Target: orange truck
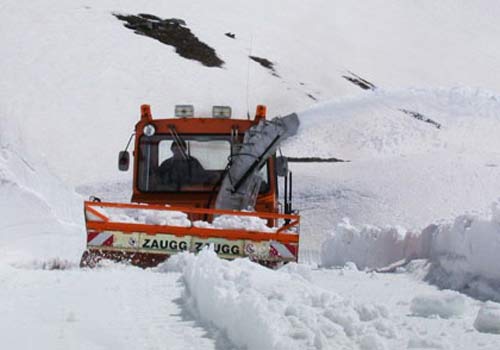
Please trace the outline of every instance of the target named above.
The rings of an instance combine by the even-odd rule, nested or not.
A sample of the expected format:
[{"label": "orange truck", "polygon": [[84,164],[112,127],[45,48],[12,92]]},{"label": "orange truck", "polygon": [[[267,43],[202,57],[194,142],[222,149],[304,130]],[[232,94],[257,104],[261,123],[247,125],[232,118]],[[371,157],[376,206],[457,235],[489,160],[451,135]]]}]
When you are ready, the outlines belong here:
[{"label": "orange truck", "polygon": [[[184,251],[195,253],[210,245],[220,257],[226,259],[245,257],[269,267],[275,267],[298,259],[299,247],[300,217],[292,207],[292,178],[285,157],[277,157],[276,152],[281,141],[295,133],[298,126],[298,119],[295,114],[271,120],[266,120],[266,106],[258,105],[254,119],[231,119],[231,107],[214,105],[211,117],[195,117],[192,105],[176,106],[175,116],[167,119],[154,119],[149,105],[142,105],[140,118],[125,150],[120,152],[118,162],[119,170],[128,171],[131,156],[127,150],[134,136],[133,163],[133,191],[130,203],[105,202],[93,196],[84,203],[87,237],[87,247],[81,259],[81,267],[94,267],[103,259],[126,262],[143,267],[153,267],[166,260],[169,256]],[[278,189],[282,184],[283,192],[280,197]]]}]

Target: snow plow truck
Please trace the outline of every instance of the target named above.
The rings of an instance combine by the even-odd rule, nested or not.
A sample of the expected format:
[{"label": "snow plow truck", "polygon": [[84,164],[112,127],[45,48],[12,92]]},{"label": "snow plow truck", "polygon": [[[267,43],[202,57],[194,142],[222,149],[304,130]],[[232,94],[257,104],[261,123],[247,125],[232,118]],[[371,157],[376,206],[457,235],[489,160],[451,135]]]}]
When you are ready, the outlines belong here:
[{"label": "snow plow truck", "polygon": [[[103,259],[129,263],[142,267],[153,267],[166,260],[169,256],[183,251],[196,252],[210,245],[220,257],[226,259],[245,257],[269,267],[275,267],[298,259],[299,247],[300,217],[292,207],[292,175],[288,168],[287,159],[276,154],[282,141],[296,133],[299,123],[297,114],[266,120],[266,106],[258,105],[254,119],[231,119],[231,108],[227,106],[213,106],[211,117],[194,117],[193,105],[175,106],[175,117],[164,119],[154,119],[149,105],[142,105],[140,119],[124,150],[119,153],[118,166],[120,171],[128,171],[130,161],[129,146],[133,139],[133,191],[130,203],[106,202],[92,196],[84,204],[87,239],[87,246],[81,260],[81,267],[94,267]],[[284,188],[280,196],[278,187]]]}]

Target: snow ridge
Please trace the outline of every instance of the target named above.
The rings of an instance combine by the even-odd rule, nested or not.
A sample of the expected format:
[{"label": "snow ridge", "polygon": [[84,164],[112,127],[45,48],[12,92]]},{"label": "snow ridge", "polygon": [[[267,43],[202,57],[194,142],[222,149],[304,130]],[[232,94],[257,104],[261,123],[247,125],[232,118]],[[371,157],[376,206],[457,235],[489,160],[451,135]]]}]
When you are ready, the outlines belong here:
[{"label": "snow ridge", "polygon": [[372,304],[358,304],[314,285],[302,276],[307,276],[303,269],[288,267],[282,271],[273,271],[244,259],[238,259],[230,262],[219,259],[213,251],[204,250],[197,256],[188,253],[178,254],[158,269],[162,271],[181,271],[188,291],[188,295],[196,309],[198,318],[206,324],[211,325],[224,332],[234,345],[252,350],[263,349],[275,350],[296,349],[326,349],[341,348],[384,349],[388,342],[401,341],[391,324],[389,312],[384,306]]}]

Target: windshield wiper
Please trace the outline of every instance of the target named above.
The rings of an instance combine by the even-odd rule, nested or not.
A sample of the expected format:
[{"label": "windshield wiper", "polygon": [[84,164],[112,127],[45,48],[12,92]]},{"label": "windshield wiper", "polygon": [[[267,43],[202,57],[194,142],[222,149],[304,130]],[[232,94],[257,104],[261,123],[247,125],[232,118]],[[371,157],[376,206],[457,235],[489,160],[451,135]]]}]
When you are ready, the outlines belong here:
[{"label": "windshield wiper", "polygon": [[[170,125],[169,128],[170,133],[172,136],[174,140],[174,141],[181,151],[182,155],[185,160],[188,160],[189,158],[187,151],[187,145],[186,143],[180,136],[173,125]],[[186,149],[182,146],[185,145],[186,145]]]}]

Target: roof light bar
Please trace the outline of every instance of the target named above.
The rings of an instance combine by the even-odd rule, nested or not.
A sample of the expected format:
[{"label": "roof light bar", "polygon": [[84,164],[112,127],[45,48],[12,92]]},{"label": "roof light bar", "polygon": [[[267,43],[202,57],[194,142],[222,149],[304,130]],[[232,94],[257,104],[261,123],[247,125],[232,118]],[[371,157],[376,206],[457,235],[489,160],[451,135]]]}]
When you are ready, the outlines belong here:
[{"label": "roof light bar", "polygon": [[221,118],[226,119],[231,118],[232,111],[230,106],[213,106],[212,113],[213,118]]},{"label": "roof light bar", "polygon": [[189,118],[194,117],[194,109],[193,105],[176,105],[175,108],[175,117],[184,118]]}]

